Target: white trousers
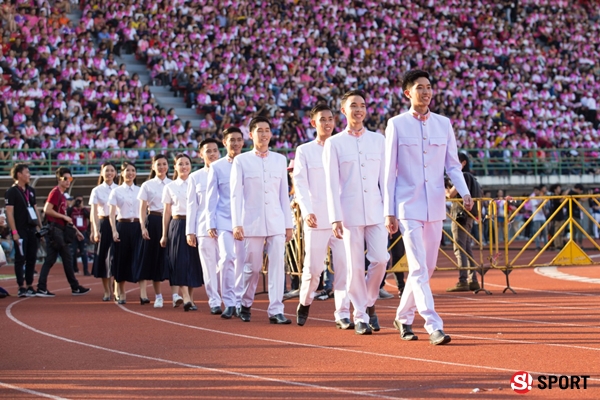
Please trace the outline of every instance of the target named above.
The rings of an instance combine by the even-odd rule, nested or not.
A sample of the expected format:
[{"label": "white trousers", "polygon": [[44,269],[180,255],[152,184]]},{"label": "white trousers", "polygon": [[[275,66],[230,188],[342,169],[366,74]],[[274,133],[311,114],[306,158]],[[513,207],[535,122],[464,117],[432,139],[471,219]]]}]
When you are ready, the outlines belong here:
[{"label": "white trousers", "polygon": [[269,260],[268,265],[268,284],[269,306],[267,311],[268,316],[272,316],[284,313],[283,297],[284,289],[285,269],[284,264],[285,242],[285,235],[276,235],[264,237],[248,237],[244,239],[245,256],[245,260],[243,272],[243,293],[241,303],[242,306],[251,307],[253,303],[263,263],[263,254],[266,249]]},{"label": "white trousers", "polygon": [[[343,238],[348,264],[348,295],[354,307],[354,322],[369,322],[369,317],[366,312],[366,308],[374,305],[378,297],[380,285],[384,277],[389,257],[387,250],[387,233],[386,226],[382,223],[376,225],[353,227],[344,227]],[[365,277],[365,240],[367,247],[367,259],[370,263]]]},{"label": "white trousers", "polygon": [[302,305],[308,305],[312,304],[314,297],[314,293],[318,286],[320,279],[325,267],[325,260],[327,256],[328,247],[331,248],[334,267],[335,271],[333,284],[334,290],[335,310],[334,315],[336,320],[350,317],[350,302],[347,292],[347,277],[348,273],[345,250],[343,241],[336,238],[332,233],[331,229],[309,229],[305,224],[304,229],[305,251],[305,256],[302,274],[302,282],[300,290],[299,300]]},{"label": "white trousers", "polygon": [[218,244],[217,240],[209,237],[198,237],[197,243],[203,274],[204,285],[208,298],[209,307],[221,307],[221,297],[219,291],[219,282],[218,263],[219,257]]},{"label": "white trousers", "polygon": [[424,318],[426,331],[430,334],[436,330],[443,330],[443,322],[434,308],[434,302],[429,282],[436,266],[442,233],[443,221],[430,222],[411,220],[400,220],[399,224],[404,242],[409,271],[406,279],[406,283],[395,318],[403,324],[412,325],[415,317],[415,309]]},{"label": "white trousers", "polygon": [[243,289],[243,270],[245,258],[244,242],[235,240],[231,231],[223,230],[218,230],[218,236],[219,258],[219,270],[221,277],[221,291],[223,302],[226,307],[237,307],[241,305],[241,300]]}]

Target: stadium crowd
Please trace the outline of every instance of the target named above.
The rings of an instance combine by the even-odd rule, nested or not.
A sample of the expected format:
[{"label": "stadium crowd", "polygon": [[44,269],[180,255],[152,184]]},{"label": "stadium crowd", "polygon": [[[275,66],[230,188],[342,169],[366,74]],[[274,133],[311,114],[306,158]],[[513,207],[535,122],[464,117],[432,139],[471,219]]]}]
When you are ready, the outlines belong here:
[{"label": "stadium crowd", "polygon": [[[187,148],[191,155],[199,139],[219,136],[219,131],[233,125],[242,126],[247,140],[249,119],[260,113],[270,117],[274,127],[273,148],[292,149],[315,136],[306,112],[320,100],[339,110],[341,94],[350,88],[361,88],[369,94],[369,116],[365,126],[383,133],[386,121],[410,106],[401,92],[400,75],[413,66],[431,71],[436,92],[431,109],[452,119],[460,149],[482,149],[476,157],[498,157],[501,162],[517,162],[535,152],[543,158],[545,148],[577,148],[593,159],[600,157],[597,102],[600,93],[599,32],[600,7],[593,1],[536,0],[508,1],[479,0],[475,4],[464,0],[380,1],[279,2],[228,0],[216,3],[204,1],[93,0],[80,3],[83,16],[76,26],[68,20],[69,2],[45,3],[23,0],[14,5],[2,4],[2,79],[0,83],[0,161],[7,161],[6,148],[33,148],[45,151],[11,156],[41,162],[47,150],[70,148],[59,156],[75,165],[85,156],[76,149],[84,147],[99,149],[88,156],[103,160],[116,157],[147,158],[153,155],[137,148]],[[133,53],[146,62],[154,84],[170,86],[204,117],[199,127],[185,124],[173,112],[157,106],[150,87],[112,59],[123,52]]]}]

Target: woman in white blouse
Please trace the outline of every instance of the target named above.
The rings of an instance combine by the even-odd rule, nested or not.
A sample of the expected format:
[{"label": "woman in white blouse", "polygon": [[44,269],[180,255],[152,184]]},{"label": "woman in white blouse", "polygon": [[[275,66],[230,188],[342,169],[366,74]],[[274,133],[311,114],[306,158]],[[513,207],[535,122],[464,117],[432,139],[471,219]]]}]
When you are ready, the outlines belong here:
[{"label": "woman in white blouse", "polygon": [[136,184],[136,167],[128,162],[124,162],[121,167],[119,187],[112,191],[109,197],[110,211],[110,223],[112,230],[113,242],[113,254],[112,267],[114,279],[117,283],[118,297],[118,304],[126,304],[125,282],[136,282],[137,270],[139,263],[139,255],[141,243],[141,229],[138,216],[139,204],[138,196],[140,189]]},{"label": "woman in white blouse", "polygon": [[113,242],[112,232],[109,220],[109,206],[108,201],[110,192],[118,187],[114,182],[116,174],[116,168],[113,163],[107,161],[102,164],[97,186],[92,190],[89,201],[91,208],[91,241],[96,244],[95,254],[92,271],[94,277],[102,279],[104,290],[103,301],[110,301],[111,293],[111,285],[110,283],[112,275],[111,268],[111,249]]},{"label": "woman in white blouse", "polygon": [[163,299],[161,291],[161,282],[170,276],[166,262],[166,250],[160,246],[160,240],[163,234],[162,223],[162,218],[164,207],[162,203],[162,194],[165,186],[173,181],[167,177],[169,166],[167,156],[160,154],[152,157],[152,171],[147,181],[142,184],[138,196],[140,202],[139,217],[143,241],[141,246],[139,275],[140,291],[140,296],[142,303],[147,299],[146,280],[152,280],[155,294],[154,308],[163,308]]},{"label": "woman in white blouse", "polygon": [[174,294],[180,286],[183,297],[184,311],[197,310],[193,300],[193,289],[202,286],[203,282],[202,273],[198,251],[187,244],[186,237],[187,186],[187,182],[191,168],[191,159],[187,155],[180,153],[175,158],[175,173],[172,182],[165,186],[162,197],[162,201],[164,205],[163,220],[163,235],[160,241],[161,246],[167,248],[167,261],[170,273],[170,282]]}]

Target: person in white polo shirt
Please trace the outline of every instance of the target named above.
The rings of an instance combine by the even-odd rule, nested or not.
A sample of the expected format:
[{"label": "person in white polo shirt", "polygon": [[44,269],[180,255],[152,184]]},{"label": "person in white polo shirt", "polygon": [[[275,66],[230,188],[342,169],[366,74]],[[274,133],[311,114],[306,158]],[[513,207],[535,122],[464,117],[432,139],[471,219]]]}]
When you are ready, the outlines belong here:
[{"label": "person in white polo shirt", "polygon": [[253,150],[235,157],[231,175],[231,207],[234,239],[244,241],[245,253],[245,262],[243,274],[243,291],[240,314],[241,321],[250,322],[251,310],[263,262],[263,254],[266,249],[269,260],[268,269],[268,282],[269,306],[267,312],[271,324],[291,324],[290,320],[285,317],[283,301],[285,269],[284,264],[285,242],[291,240],[293,227],[288,192],[286,156],[269,151],[269,143],[272,136],[270,120],[260,116],[252,119],[249,126],[254,146]]},{"label": "person in white polo shirt", "polygon": [[330,137],[335,127],[335,123],[332,110],[326,105],[321,104],[314,107],[310,113],[311,125],[316,128],[316,139],[297,148],[294,163],[293,175],[296,201],[299,204],[304,223],[304,237],[306,253],[302,273],[302,281],[297,312],[297,324],[303,326],[307,320],[314,295],[325,267],[325,262],[329,246],[332,252],[332,259],[335,270],[333,283],[334,289],[335,313],[336,326],[340,329],[351,329],[355,327],[350,320],[349,299],[346,292],[347,274],[346,256],[343,241],[333,235],[328,219],[327,210],[327,190],[322,159],[325,143]]}]

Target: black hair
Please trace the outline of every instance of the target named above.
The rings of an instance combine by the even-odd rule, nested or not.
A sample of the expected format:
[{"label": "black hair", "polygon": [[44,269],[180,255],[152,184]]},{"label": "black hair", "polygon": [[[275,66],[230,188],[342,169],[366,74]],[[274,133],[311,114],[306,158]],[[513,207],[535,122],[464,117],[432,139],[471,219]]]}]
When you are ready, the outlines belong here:
[{"label": "black hair", "polygon": [[12,178],[16,181],[18,180],[17,175],[18,173],[22,173],[25,169],[29,169],[29,166],[26,164],[22,163],[18,163],[14,165],[11,170],[11,174]]},{"label": "black hair", "polygon": [[[136,164],[126,161],[124,161],[121,166],[119,176],[119,180],[118,184],[120,185],[124,183],[125,182],[125,178],[123,176],[123,172],[126,171],[127,167],[129,166],[133,166],[137,173],[137,169],[135,165]],[[133,182],[134,185],[137,185],[137,177],[136,177]]]},{"label": "black hair", "polygon": [[219,142],[216,139],[212,138],[206,138],[199,143],[198,148],[200,151],[202,148],[202,147],[210,143],[213,143],[217,145],[217,147],[219,146]]},{"label": "black hair", "polygon": [[320,104],[315,105],[310,111],[310,118],[311,120],[314,119],[317,114],[324,111],[330,111],[333,115],[333,112],[331,108],[326,104],[318,103]]},{"label": "black hair", "polygon": [[223,138],[224,141],[226,137],[234,133],[239,133],[243,135],[242,130],[237,127],[233,127],[233,126],[224,130],[222,134]]},{"label": "black hair", "polygon": [[[174,159],[175,164],[181,158],[187,158],[190,162],[191,165],[192,163],[192,161],[190,157],[186,154],[182,153],[177,153]],[[177,170],[175,170],[172,179],[175,180],[179,177],[178,176]]]},{"label": "black hair", "polygon": [[71,174],[71,170],[69,168],[65,167],[59,167],[56,171],[55,175],[56,175],[57,180],[62,177],[66,174]]},{"label": "black hair", "polygon": [[347,91],[343,96],[342,95],[341,102],[342,107],[348,99],[352,96],[361,96],[366,103],[366,95],[364,91],[356,89],[352,89],[354,90]]},{"label": "black hair", "polygon": [[256,116],[258,117],[254,117],[250,122],[249,127],[249,131],[251,132],[256,128],[257,124],[263,122],[268,124],[270,130],[272,127],[270,120],[268,118],[261,116]]},{"label": "black hair", "polygon": [[462,152],[459,152],[458,157],[460,162],[462,163],[463,161],[466,162],[466,163],[462,169],[462,172],[471,172],[470,167],[470,161],[469,157],[466,153]]},{"label": "black hair", "polygon": [[424,70],[416,69],[412,69],[405,73],[402,79],[402,90],[404,91],[409,89],[413,86],[417,79],[421,78],[425,78],[431,81],[430,74]]},{"label": "black hair", "polygon": [[[112,166],[116,173],[117,169],[114,163],[110,161],[105,161],[102,165],[101,163],[100,172],[102,172],[103,169],[108,166]],[[104,183],[104,178],[102,174],[103,173],[100,173],[99,178],[98,176],[98,181],[97,185],[102,185],[100,184]]]},{"label": "black hair", "polygon": [[[168,164],[168,159],[166,155],[162,154],[158,154],[154,156],[153,155],[151,162],[152,167],[156,161],[160,159],[164,159],[167,160],[167,166]],[[149,174],[148,180],[150,180],[156,177],[156,171],[153,169],[151,169],[150,176]]]}]

